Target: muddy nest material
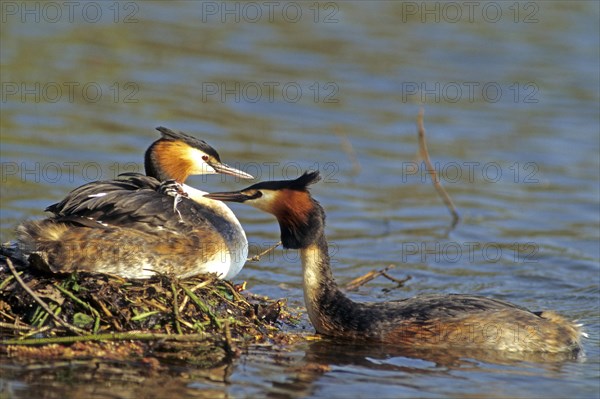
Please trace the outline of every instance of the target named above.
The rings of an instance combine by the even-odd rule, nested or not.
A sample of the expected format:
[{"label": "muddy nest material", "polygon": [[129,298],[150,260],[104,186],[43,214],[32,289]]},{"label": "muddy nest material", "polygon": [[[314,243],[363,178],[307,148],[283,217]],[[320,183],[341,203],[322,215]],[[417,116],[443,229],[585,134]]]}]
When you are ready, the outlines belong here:
[{"label": "muddy nest material", "polygon": [[[64,356],[64,350],[56,350],[56,344],[71,345],[76,342],[115,343],[140,342],[157,357],[206,360],[210,366],[235,356],[247,345],[262,343],[286,343],[298,338],[281,330],[282,323],[293,324],[298,320],[288,312],[284,302],[255,296],[244,291],[244,286],[234,286],[230,282],[217,279],[215,275],[202,275],[182,280],[159,275],[146,280],[127,280],[112,276],[83,273],[76,273],[60,277],[39,272],[24,265],[14,268],[3,257],[0,261],[0,353],[22,357],[29,355],[40,357],[40,352],[27,346],[45,344],[58,357]],[[133,355],[140,354],[137,345]]]}]

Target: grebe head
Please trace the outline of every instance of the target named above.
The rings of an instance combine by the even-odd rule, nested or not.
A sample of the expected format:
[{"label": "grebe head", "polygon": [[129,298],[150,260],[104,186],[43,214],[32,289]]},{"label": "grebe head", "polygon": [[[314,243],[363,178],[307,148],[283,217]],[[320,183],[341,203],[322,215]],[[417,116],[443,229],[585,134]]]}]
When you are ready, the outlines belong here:
[{"label": "grebe head", "polygon": [[146,174],[161,181],[173,179],[183,184],[189,175],[213,174],[220,173],[234,176],[245,179],[254,179],[251,175],[222,163],[216,150],[205,142],[182,132],[176,132],[164,127],[156,128],[163,135],[149,147],[145,154],[145,166]]},{"label": "grebe head", "polygon": [[325,214],[321,206],[310,194],[308,186],[320,180],[319,171],[307,172],[295,180],[273,181],[260,182],[239,191],[231,192],[221,192],[206,194],[205,197],[223,201],[244,203],[274,215],[280,224],[282,245],[286,248],[297,249],[305,247],[314,242],[323,233],[325,218]]}]

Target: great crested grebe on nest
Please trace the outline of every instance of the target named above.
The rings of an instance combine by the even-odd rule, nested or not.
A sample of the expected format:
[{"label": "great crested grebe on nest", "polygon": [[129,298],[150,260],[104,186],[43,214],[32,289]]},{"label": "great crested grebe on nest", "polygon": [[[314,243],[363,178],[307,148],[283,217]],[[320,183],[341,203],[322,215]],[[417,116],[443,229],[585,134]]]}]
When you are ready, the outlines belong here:
[{"label": "great crested grebe on nest", "polygon": [[145,153],[145,174],[126,173],[113,180],[91,182],[75,189],[60,202],[45,209],[54,215],[40,221],[27,221],[17,228],[18,244],[22,257],[43,268],[60,274],[78,271],[112,274],[127,278],[147,278],[157,273],[168,273],[183,278],[202,273],[216,272],[221,278],[230,279],[239,273],[246,261],[248,248],[245,232],[233,212],[224,203],[204,197],[206,193],[184,184],[188,176],[219,173],[252,180],[251,175],[222,163],[216,150],[205,142],[183,133],[160,127],[161,137],[152,144]]}]

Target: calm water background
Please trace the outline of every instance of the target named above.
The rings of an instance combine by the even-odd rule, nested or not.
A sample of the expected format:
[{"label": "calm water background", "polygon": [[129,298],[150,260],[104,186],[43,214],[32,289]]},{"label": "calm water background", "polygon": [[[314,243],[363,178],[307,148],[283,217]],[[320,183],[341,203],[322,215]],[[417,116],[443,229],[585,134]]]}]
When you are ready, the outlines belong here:
[{"label": "calm water background", "polygon": [[[585,359],[556,363],[528,361],[503,363],[465,358],[448,362],[381,348],[358,347],[322,342],[278,349],[255,349],[225,370],[227,384],[190,367],[186,375],[136,381],[120,376],[91,383],[67,367],[62,379],[45,382],[24,371],[4,368],[0,386],[9,397],[355,397],[599,397],[599,167],[599,6],[597,2],[482,2],[471,8],[463,3],[335,2],[249,3],[245,2],[80,2],[71,9],[60,2],[3,2],[1,32],[1,241],[14,239],[13,228],[21,219],[44,216],[43,209],[82,183],[140,169],[143,151],[158,136],[153,127],[163,125],[197,135],[218,149],[224,161],[256,175],[261,180],[296,177],[301,170],[319,168],[326,179],[312,190],[327,210],[334,272],[341,283],[374,269],[395,263],[394,277],[413,276],[405,287],[385,292],[393,283],[383,279],[373,281],[350,296],[359,300],[391,300],[428,292],[474,293],[507,300],[535,309],[554,309],[586,324]],[[300,269],[295,252],[278,252],[272,257],[246,266],[235,282],[247,281],[251,292],[287,299],[291,306],[303,306]],[[450,218],[417,158],[415,122],[420,103],[424,103],[430,153],[463,218],[457,228],[445,236]],[[278,227],[270,216],[242,206],[233,206],[256,250],[278,240]],[[241,188],[246,183],[214,176],[190,180],[207,191]],[[318,366],[328,368],[324,373],[308,372]],[[302,328],[313,331],[305,319]]]}]

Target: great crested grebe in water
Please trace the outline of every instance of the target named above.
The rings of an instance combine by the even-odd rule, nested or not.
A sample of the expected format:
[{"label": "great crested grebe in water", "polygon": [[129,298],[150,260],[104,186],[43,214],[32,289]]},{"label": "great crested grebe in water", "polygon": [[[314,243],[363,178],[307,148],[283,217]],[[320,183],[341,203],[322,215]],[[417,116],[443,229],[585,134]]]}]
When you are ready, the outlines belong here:
[{"label": "great crested grebe in water", "polygon": [[441,295],[422,295],[402,300],[378,303],[361,303],[350,300],[339,289],[332,275],[325,232],[325,213],[321,206],[310,194],[307,187],[319,180],[318,172],[306,173],[295,180],[261,182],[240,191],[206,194],[208,198],[249,204],[275,216],[279,222],[282,243],[285,248],[300,250],[303,272],[304,297],[309,317],[317,332],[321,334],[345,339],[407,345],[414,347],[460,348],[479,350],[493,350],[517,352],[576,353],[580,350],[580,325],[573,324],[554,312],[533,312],[510,303],[480,296],[459,294]]},{"label": "great crested grebe in water", "polygon": [[205,193],[183,184],[190,175],[223,173],[245,179],[253,179],[251,175],[223,164],[217,152],[205,142],[183,133],[160,127],[161,138],[154,142],[145,153],[145,175],[137,173],[125,173],[114,180],[91,182],[72,191],[62,201],[46,208],[55,215],[43,220],[25,222],[17,228],[18,244],[24,258],[28,257],[31,263],[58,273],[80,271],[113,274],[128,278],[147,278],[158,272],[172,274],[182,278],[202,273],[215,272],[222,278],[231,278],[238,274],[247,259],[247,240],[244,230],[231,210],[224,203],[203,197]]}]

